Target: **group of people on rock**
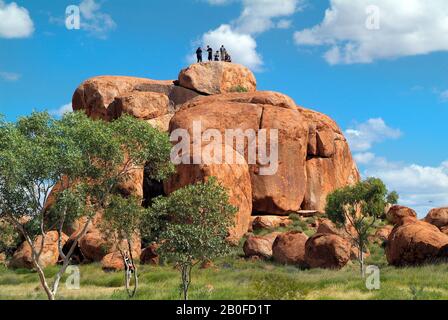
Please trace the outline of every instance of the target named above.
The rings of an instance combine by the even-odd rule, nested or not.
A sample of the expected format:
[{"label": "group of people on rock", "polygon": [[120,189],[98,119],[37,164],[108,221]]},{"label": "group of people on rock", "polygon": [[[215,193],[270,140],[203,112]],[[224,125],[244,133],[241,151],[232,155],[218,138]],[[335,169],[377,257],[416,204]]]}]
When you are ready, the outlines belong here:
[{"label": "group of people on rock", "polygon": [[206,51],[208,54],[208,61],[217,61],[232,62],[231,56],[229,54],[223,44],[220,49],[220,50],[216,51],[214,55],[213,54],[214,50],[209,46],[208,45],[206,49],[203,50],[200,46],[197,50],[196,53],[197,57],[197,61],[198,63],[203,62],[203,51]]}]

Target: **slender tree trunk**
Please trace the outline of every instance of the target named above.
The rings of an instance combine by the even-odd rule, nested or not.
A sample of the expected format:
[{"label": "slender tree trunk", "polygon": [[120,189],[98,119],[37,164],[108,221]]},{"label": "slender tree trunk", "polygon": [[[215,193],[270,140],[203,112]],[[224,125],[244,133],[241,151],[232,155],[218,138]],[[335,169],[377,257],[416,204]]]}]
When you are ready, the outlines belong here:
[{"label": "slender tree trunk", "polygon": [[359,245],[359,256],[360,270],[362,278],[365,278],[364,258],[364,246],[363,241],[360,241],[358,247]]},{"label": "slender tree trunk", "polygon": [[182,287],[184,300],[187,301],[188,299],[188,292],[191,281],[191,271],[192,267],[191,266],[187,264],[183,264],[182,267]]}]

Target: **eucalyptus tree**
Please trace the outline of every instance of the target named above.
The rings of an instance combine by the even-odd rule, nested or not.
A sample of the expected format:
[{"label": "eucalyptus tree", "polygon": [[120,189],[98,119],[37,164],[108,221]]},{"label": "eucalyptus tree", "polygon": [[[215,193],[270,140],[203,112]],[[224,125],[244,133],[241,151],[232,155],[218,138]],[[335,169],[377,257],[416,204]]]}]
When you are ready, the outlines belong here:
[{"label": "eucalyptus tree", "polygon": [[[49,113],[32,113],[12,124],[0,119],[0,218],[10,223],[20,232],[31,248],[33,265],[37,272],[42,286],[49,299],[54,300],[57,294],[60,280],[71,262],[71,258],[79,240],[86,232],[95,214],[114,204],[110,199],[118,184],[128,177],[131,171],[148,163],[155,178],[162,178],[172,169],[169,160],[170,143],[167,136],[142,121],[126,116],[110,123],[90,120],[83,112],[66,114],[61,120],[54,120]],[[58,230],[58,251],[64,262],[50,285],[39,262],[45,243],[45,236],[49,230]],[[74,238],[67,252],[63,251],[63,226],[81,218],[85,218],[83,228]],[[37,244],[35,239],[41,239]]]}]

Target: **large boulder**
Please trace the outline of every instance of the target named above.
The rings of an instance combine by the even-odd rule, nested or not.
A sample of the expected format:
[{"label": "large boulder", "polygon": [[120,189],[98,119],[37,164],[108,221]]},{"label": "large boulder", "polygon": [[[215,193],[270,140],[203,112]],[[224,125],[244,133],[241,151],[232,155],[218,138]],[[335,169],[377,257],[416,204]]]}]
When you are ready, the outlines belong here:
[{"label": "large boulder", "polygon": [[[359,181],[360,177],[346,140],[334,121],[323,115],[313,111],[297,107],[292,99],[280,93],[258,91],[251,93],[229,93],[195,98],[184,104],[172,119],[170,125],[170,132],[179,129],[186,129],[193,137],[193,122],[201,122],[201,133],[209,129],[218,129],[223,135],[230,130],[240,130],[240,138],[250,129],[260,134],[262,128],[269,132],[273,129],[278,129],[278,169],[271,174],[261,174],[260,170],[266,167],[248,158],[249,145],[247,142],[244,150],[238,150],[249,163],[253,195],[254,213],[284,215],[291,211],[296,212],[302,209],[323,211],[327,195],[336,189]],[[246,141],[255,142],[245,136]],[[234,147],[234,141],[230,141]]]},{"label": "large boulder", "polygon": [[275,229],[281,227],[286,227],[292,224],[293,222],[289,217],[285,216],[277,216],[268,215],[264,216],[257,216],[253,217],[252,224],[252,230],[262,230],[262,229],[266,230]]},{"label": "large boulder", "polygon": [[344,229],[344,227],[339,227],[335,225],[332,221],[328,219],[323,218],[318,220],[318,227],[316,233],[327,234],[332,234],[337,235],[349,241],[352,241],[357,238],[357,232],[351,224],[347,224]]},{"label": "large boulder", "polygon": [[305,247],[305,263],[311,268],[339,269],[345,266],[351,257],[352,250],[352,246],[349,241],[335,234],[323,234],[317,233],[307,240]]},{"label": "large boulder", "polygon": [[123,258],[120,252],[114,252],[106,255],[102,258],[101,263],[102,269],[106,271],[120,271],[125,269]]},{"label": "large boulder", "polygon": [[246,257],[257,257],[264,258],[268,259],[272,257],[273,251],[273,244],[275,240],[280,233],[276,232],[261,236],[250,236],[245,242],[243,246],[243,250]]},{"label": "large boulder", "polygon": [[371,242],[375,242],[381,244],[388,240],[389,237],[393,229],[393,226],[389,225],[387,225],[382,227],[377,230],[376,231],[374,235],[369,237],[369,239]]},{"label": "large boulder", "polygon": [[157,249],[159,248],[159,244],[153,243],[151,245],[143,249],[140,258],[140,263],[145,265],[149,264],[150,265],[159,265],[160,259],[159,254],[158,256]]},{"label": "large boulder", "polygon": [[[59,254],[58,241],[59,237],[57,231],[51,231],[46,233],[44,237],[44,242],[42,247],[42,237],[40,234],[34,241],[34,246],[37,252],[42,251],[38,261],[40,267],[43,268],[50,266],[56,265],[59,259]],[[10,262],[10,267],[15,268],[22,268],[33,269],[34,267],[32,256],[32,249],[28,242],[24,242],[17,250],[14,254]],[[64,245],[68,239],[68,235],[62,234],[61,244]]]},{"label": "large boulder", "polygon": [[437,209],[432,209],[427,215],[424,220],[427,222],[436,226],[439,228],[443,228],[447,226],[448,226],[448,208],[435,208]]},{"label": "large boulder", "polygon": [[110,120],[119,116],[123,113],[127,113],[142,119],[156,118],[175,111],[177,107],[191,99],[199,95],[197,92],[178,86],[172,80],[162,81],[141,78],[118,76],[101,76],[89,79],[85,81],[78,87],[73,96],[72,103],[73,111],[84,110],[89,117],[96,119]]},{"label": "large boulder", "polygon": [[404,220],[408,220],[410,221],[414,220],[417,221],[417,214],[413,209],[403,206],[397,205],[395,205],[391,207],[386,215],[387,220],[394,225],[399,225],[403,224]]},{"label": "large boulder", "polygon": [[440,231],[437,227],[426,222],[407,220],[402,225],[398,225],[394,228],[389,237],[386,248],[386,255],[388,263],[395,266],[416,265],[435,261],[440,257],[441,251],[448,243],[448,236]]},{"label": "large boulder", "polygon": [[357,183],[360,179],[360,175],[356,165],[352,157],[348,143],[341,130],[333,120],[324,114],[303,108],[299,108],[300,112],[306,120],[308,127],[308,136],[306,170],[307,179],[306,188],[306,192],[302,206],[303,210],[316,210],[323,213],[325,209],[327,195],[339,188]]},{"label": "large boulder", "polygon": [[[244,149],[239,151],[249,163],[250,178],[252,185],[253,210],[260,213],[281,214],[291,211],[299,210],[305,194],[305,188],[306,174],[305,170],[307,135],[307,128],[301,115],[288,97],[276,93],[266,92],[258,92],[254,93],[244,93],[228,94],[195,99],[182,106],[180,111],[171,119],[170,128],[171,132],[177,129],[186,129],[193,137],[193,123],[201,121],[202,133],[208,129],[214,129],[219,131],[223,137],[231,130],[240,130],[240,138],[247,129],[258,134],[262,128],[267,132],[268,148],[270,143],[269,134],[270,130],[278,129],[278,161],[273,158],[271,172],[267,172],[267,166],[261,164],[256,154],[251,153],[252,159],[249,158],[249,145],[255,146],[255,140],[250,139],[250,143],[245,143]],[[233,139],[228,145],[235,147]],[[278,170],[274,169],[278,163]]]},{"label": "large boulder", "polygon": [[305,244],[309,238],[305,234],[297,231],[292,231],[279,235],[274,242],[272,249],[273,255],[274,260],[280,263],[285,264],[291,264],[301,266],[305,266]]},{"label": "large boulder", "polygon": [[[119,248],[126,250],[128,249],[128,244],[126,240],[119,242],[112,242],[110,238],[99,229],[94,228],[79,240],[79,247],[81,252],[83,256],[86,260],[95,262],[99,262],[107,255],[111,253],[117,252]],[[132,253],[133,257],[139,257],[141,253],[141,241],[139,235],[134,235],[132,241]]]},{"label": "large boulder", "polygon": [[202,164],[181,164],[176,167],[176,172],[165,184],[165,192],[169,194],[187,185],[204,182],[211,177],[217,178],[221,185],[228,190],[230,204],[238,208],[238,212],[236,213],[234,226],[229,231],[229,241],[236,244],[247,232],[250,225],[252,209],[252,192],[248,165],[242,156],[230,147],[224,146],[222,150],[223,157],[229,156],[237,160],[233,163],[224,163],[220,164],[217,158],[218,154],[213,152],[210,153],[211,158]]},{"label": "large boulder", "polygon": [[197,91],[203,94],[209,94],[209,95],[232,92],[240,90],[250,92],[256,91],[256,79],[252,72],[247,68],[242,65],[224,62],[206,62],[191,65],[187,68],[182,70],[179,75],[179,82],[180,86]]}]

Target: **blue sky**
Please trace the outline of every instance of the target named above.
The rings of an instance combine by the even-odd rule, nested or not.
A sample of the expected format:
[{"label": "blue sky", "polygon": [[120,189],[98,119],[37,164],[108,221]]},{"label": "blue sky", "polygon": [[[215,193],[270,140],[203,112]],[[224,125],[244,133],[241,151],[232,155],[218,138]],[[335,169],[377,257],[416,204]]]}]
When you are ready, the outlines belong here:
[{"label": "blue sky", "polygon": [[[180,69],[188,65],[193,48],[199,44],[217,44],[225,41],[236,62],[244,63],[255,71],[259,89],[278,91],[291,96],[300,105],[326,113],[334,119],[346,133],[363,175],[378,175],[393,189],[397,189],[402,194],[402,203],[415,208],[424,216],[430,207],[448,206],[448,150],[447,146],[448,92],[448,3],[443,0],[312,0],[152,0],[96,0],[20,1],[0,0],[0,112],[11,121],[34,110],[50,110],[55,112],[64,106],[69,107],[73,91],[83,80],[96,75],[124,75],[163,79],[175,79]],[[64,23],[66,6],[81,4],[81,30],[67,30]]]}]

